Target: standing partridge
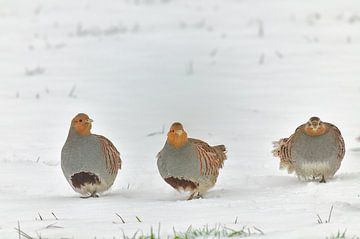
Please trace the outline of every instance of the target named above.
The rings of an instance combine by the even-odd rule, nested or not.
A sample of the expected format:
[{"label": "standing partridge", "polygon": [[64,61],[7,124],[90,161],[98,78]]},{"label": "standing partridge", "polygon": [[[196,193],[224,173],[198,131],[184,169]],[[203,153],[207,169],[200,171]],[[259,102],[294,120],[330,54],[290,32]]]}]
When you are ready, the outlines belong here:
[{"label": "standing partridge", "polygon": [[219,169],[222,168],[224,161],[226,158],[226,150],[224,145],[210,146],[207,143],[197,139],[188,138],[186,133],[183,128],[182,124],[178,123],[173,123],[167,135],[167,140],[163,148],[157,155],[157,163],[160,174],[166,182],[179,191],[189,191],[190,193],[188,200],[195,198],[201,198],[203,194],[215,185],[219,173]]},{"label": "standing partridge", "polygon": [[274,143],[273,155],[280,158],[280,169],[287,169],[289,173],[295,172],[300,179],[310,180],[319,179],[321,183],[325,183],[327,179],[332,178],[340,166],[345,153],[345,143],[338,128],[332,124],[326,122],[322,122],[318,117],[311,117],[308,122],[298,127],[295,132],[288,138],[284,138]]},{"label": "standing partridge", "polygon": [[75,191],[83,195],[84,198],[91,197],[98,197],[98,193],[101,193],[109,189],[112,185],[117,175],[118,171],[121,167],[121,161],[119,152],[109,140],[103,136],[90,133],[93,121],[86,114],[80,113],[72,120],[68,136],[61,153],[61,166],[64,174],[67,180]]}]

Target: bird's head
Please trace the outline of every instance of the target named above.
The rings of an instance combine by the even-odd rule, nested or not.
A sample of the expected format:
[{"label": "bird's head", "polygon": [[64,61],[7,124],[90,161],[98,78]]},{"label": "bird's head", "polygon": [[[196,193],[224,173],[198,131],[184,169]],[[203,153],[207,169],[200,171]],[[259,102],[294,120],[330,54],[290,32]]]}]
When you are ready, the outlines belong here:
[{"label": "bird's head", "polygon": [[181,123],[176,122],[174,123],[173,123],[167,135],[167,141],[168,143],[176,148],[179,148],[184,145],[187,141],[187,133],[185,132],[183,127]]},{"label": "bird's head", "polygon": [[306,134],[312,136],[317,136],[321,135],[325,133],[327,128],[325,124],[321,121],[319,117],[311,117],[307,123],[306,122],[305,127],[304,129]]},{"label": "bird's head", "polygon": [[83,136],[86,136],[91,134],[90,129],[91,131],[93,120],[89,118],[89,116],[88,115],[83,113],[78,113],[73,119],[71,123],[71,127],[79,134]]}]

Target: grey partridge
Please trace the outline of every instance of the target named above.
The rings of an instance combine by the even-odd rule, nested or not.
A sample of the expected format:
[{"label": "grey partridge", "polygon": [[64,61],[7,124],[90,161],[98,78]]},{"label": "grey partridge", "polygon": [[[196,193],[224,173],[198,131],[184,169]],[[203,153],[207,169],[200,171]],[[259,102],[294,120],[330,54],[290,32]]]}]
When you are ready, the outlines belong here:
[{"label": "grey partridge", "polygon": [[317,117],[311,117],[308,122],[299,126],[289,138],[284,138],[274,142],[274,150],[272,151],[274,156],[280,158],[280,169],[287,169],[289,173],[294,173],[301,179],[310,180],[319,179],[323,184],[328,179],[334,176],[340,166],[345,154],[345,143],[340,131],[336,126],[330,123],[323,122]]},{"label": "grey partridge", "polygon": [[73,189],[84,196],[84,198],[91,197],[98,197],[98,194],[108,190],[113,184],[118,172],[121,167],[121,161],[119,152],[111,142],[111,141],[103,136],[94,134],[91,133],[92,121],[86,114],[80,113],[75,116],[71,123],[70,129],[65,144],[62,149],[61,156],[61,164],[62,170],[67,180]]},{"label": "grey partridge", "polygon": [[157,155],[157,163],[160,174],[166,182],[178,191],[186,191],[190,192],[189,200],[202,197],[205,192],[215,185],[219,174],[219,169],[223,167],[224,160],[226,160],[226,150],[224,145],[210,146],[206,142],[196,139],[188,138],[186,133],[181,123],[176,122],[172,124],[171,128],[167,135],[167,140],[163,148]]}]

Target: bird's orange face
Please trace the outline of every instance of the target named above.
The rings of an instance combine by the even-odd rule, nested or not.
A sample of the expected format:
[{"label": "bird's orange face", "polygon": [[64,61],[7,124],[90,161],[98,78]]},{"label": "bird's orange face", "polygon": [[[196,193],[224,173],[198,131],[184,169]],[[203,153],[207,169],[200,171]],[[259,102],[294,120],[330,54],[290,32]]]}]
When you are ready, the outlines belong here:
[{"label": "bird's orange face", "polygon": [[90,130],[91,130],[93,120],[89,118],[89,116],[83,113],[79,113],[79,114],[75,116],[75,117],[72,121],[72,126],[78,134],[83,135],[81,136],[86,136],[91,134]]},{"label": "bird's orange face", "polygon": [[187,133],[185,132],[181,123],[175,122],[177,123],[173,123],[167,135],[167,141],[168,143],[176,148],[179,148],[184,145],[187,141]]},{"label": "bird's orange face", "polygon": [[321,135],[325,133],[327,129],[326,125],[319,119],[321,118],[315,117],[311,117],[307,123],[306,124],[304,128],[305,133],[308,135],[313,136],[317,136]]}]

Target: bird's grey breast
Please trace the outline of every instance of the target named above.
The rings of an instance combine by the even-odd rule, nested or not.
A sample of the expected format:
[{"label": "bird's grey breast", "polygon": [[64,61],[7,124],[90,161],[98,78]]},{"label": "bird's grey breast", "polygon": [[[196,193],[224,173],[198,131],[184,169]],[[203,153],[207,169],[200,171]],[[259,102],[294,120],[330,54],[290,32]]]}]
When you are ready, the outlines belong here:
[{"label": "bird's grey breast", "polygon": [[85,136],[73,137],[67,140],[62,150],[62,166],[63,170],[68,172],[68,174],[72,174],[81,171],[88,171],[92,172],[95,169],[99,169],[103,167],[103,163],[100,146],[98,139],[93,135]]},{"label": "bird's grey breast", "polygon": [[329,130],[328,132],[322,135],[318,136],[311,136],[307,135],[303,132],[299,133],[299,134],[296,138],[292,144],[291,151],[292,158],[296,161],[300,160],[301,161],[306,161],[310,162],[319,161],[323,161],[336,160],[338,153],[338,148],[335,136],[333,132]]},{"label": "bird's grey breast", "polygon": [[187,143],[180,148],[176,148],[166,143],[164,147],[159,154],[158,162],[157,162],[160,173],[163,178],[170,177],[175,177],[189,179],[196,179],[200,177],[200,161],[198,157],[197,151],[194,145]]}]

